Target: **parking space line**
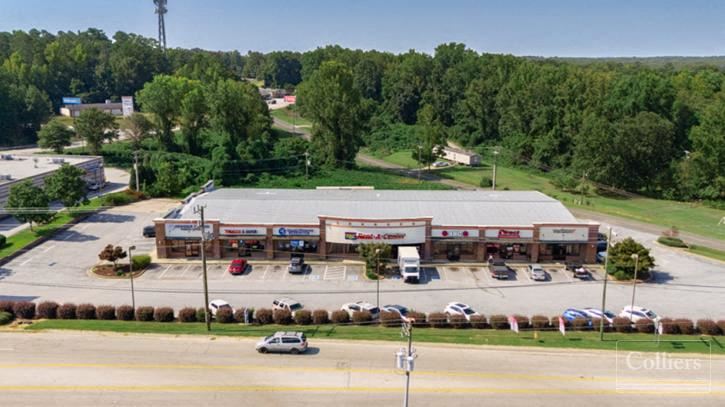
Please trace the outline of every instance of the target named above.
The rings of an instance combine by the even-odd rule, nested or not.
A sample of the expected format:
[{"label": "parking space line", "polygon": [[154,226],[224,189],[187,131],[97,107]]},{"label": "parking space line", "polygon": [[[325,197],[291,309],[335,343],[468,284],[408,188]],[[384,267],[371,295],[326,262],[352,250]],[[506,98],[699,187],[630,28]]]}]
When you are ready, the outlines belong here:
[{"label": "parking space line", "polygon": [[518,271],[526,276],[526,277],[529,282],[533,282],[533,281],[529,275],[526,268],[519,268]]},{"label": "parking space line", "polygon": [[21,263],[20,266],[23,266],[34,259],[34,257],[31,257]]},{"label": "parking space line", "polygon": [[568,269],[567,271],[566,268],[563,268],[562,271],[566,277],[569,282],[574,282],[574,279]]},{"label": "parking space line", "polygon": [[172,266],[173,265],[168,265],[164,271],[162,272],[158,278],[161,279],[163,279],[166,273]]},{"label": "parking space line", "polygon": [[185,269],[184,267],[184,270],[180,273],[179,277],[183,277],[186,272],[193,266],[191,265],[187,265]]},{"label": "parking space line", "polygon": [[42,253],[46,253],[50,250],[56,247],[55,245],[50,245],[42,251]]},{"label": "parking space line", "polygon": [[261,279],[263,280],[266,279],[266,276],[270,266],[266,265],[264,270],[264,274],[263,272]]}]

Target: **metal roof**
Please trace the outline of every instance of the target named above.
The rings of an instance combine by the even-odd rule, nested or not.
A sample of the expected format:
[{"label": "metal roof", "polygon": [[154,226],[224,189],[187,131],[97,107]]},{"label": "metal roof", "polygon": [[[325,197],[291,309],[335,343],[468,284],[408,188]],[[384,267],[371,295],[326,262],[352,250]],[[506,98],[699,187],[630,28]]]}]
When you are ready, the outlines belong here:
[{"label": "metal roof", "polygon": [[458,226],[531,226],[535,223],[579,223],[571,213],[558,201],[542,193],[535,191],[438,191],[413,190],[279,189],[219,189],[196,197],[174,214],[176,219],[198,219],[192,208],[198,204],[206,205],[205,219],[217,219],[224,223],[253,224],[319,224],[318,216],[342,217],[361,219],[391,219],[431,217],[433,225]]}]

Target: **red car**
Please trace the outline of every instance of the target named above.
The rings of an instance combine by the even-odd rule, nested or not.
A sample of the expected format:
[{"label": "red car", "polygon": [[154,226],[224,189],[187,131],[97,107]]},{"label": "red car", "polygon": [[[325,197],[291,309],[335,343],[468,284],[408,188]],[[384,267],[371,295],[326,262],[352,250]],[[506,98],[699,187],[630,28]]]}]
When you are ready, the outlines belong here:
[{"label": "red car", "polygon": [[233,259],[228,267],[228,272],[233,275],[243,274],[245,272],[247,265],[247,261],[244,259]]}]

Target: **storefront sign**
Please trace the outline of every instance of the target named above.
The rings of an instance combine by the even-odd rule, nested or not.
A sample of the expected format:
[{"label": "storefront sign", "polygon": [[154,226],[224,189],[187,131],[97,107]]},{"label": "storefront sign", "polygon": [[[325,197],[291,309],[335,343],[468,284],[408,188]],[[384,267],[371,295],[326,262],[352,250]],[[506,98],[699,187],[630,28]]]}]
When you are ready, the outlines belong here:
[{"label": "storefront sign", "polygon": [[529,240],[533,238],[533,231],[524,229],[487,229],[485,232],[485,237],[488,239],[513,240]]},{"label": "storefront sign", "polygon": [[309,228],[287,227],[275,227],[273,230],[273,234],[276,236],[280,236],[284,237],[289,236],[319,236],[320,232],[320,228]]},{"label": "storefront sign", "polygon": [[225,236],[257,236],[266,235],[266,228],[259,228],[239,227],[235,227],[228,226],[224,227],[220,227],[220,235]]},{"label": "storefront sign", "polygon": [[433,229],[431,232],[431,236],[434,238],[479,238],[479,231],[476,229],[467,230],[457,229]]},{"label": "storefront sign", "polygon": [[541,227],[539,230],[539,240],[543,242],[584,242],[588,241],[589,227]]},{"label": "storefront sign", "polygon": [[[173,224],[165,223],[165,232],[166,238],[175,239],[201,239],[201,229],[199,224]],[[205,227],[207,238],[211,238],[213,233],[213,228],[211,224],[206,224]]]},{"label": "storefront sign", "polygon": [[390,228],[376,228],[352,227],[341,225],[326,225],[326,241],[332,243],[358,244],[371,243],[410,244],[425,243],[425,226]]}]

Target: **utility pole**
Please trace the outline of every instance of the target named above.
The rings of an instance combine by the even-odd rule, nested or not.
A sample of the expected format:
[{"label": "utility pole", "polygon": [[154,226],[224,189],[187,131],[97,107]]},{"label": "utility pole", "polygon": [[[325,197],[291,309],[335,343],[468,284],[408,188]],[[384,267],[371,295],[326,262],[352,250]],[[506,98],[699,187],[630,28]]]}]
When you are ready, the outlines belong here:
[{"label": "utility pole", "polygon": [[602,317],[600,320],[600,341],[604,341],[604,314],[606,307],[606,299],[608,276],[608,265],[610,248],[611,246],[612,230],[611,226],[608,227],[607,240],[607,247],[606,256],[604,262],[604,279],[603,283],[602,304],[601,313],[602,311]]},{"label": "utility pole", "polygon": [[310,163],[309,156],[309,152],[307,151],[306,150],[304,154],[305,158],[305,177],[306,179],[309,178],[309,167]]},{"label": "utility pole", "polygon": [[376,297],[377,301],[376,305],[379,310],[380,308],[380,276],[379,271],[380,257],[379,259],[380,253],[380,249],[378,248],[379,249],[375,249],[376,259],[376,275],[377,293]]},{"label": "utility pole", "polygon": [[418,150],[418,158],[420,169],[419,167],[418,174],[418,182],[422,181],[421,180],[422,164],[422,159],[421,155],[422,151],[422,146],[420,145],[417,146]]},{"label": "utility pole", "polygon": [[407,349],[401,348],[399,352],[396,352],[396,367],[399,369],[405,369],[406,376],[405,393],[403,405],[404,407],[408,407],[409,403],[410,374],[414,369],[414,360],[418,357],[412,347],[413,327],[414,319],[403,319],[401,333],[401,335],[408,338]]},{"label": "utility pole", "polygon": [[135,313],[135,299],[134,284],[133,279],[134,281],[133,270],[133,261],[132,250],[136,249],[135,245],[133,245],[128,248],[129,263],[130,279],[131,290],[132,304],[132,308]]},{"label": "utility pole", "polygon": [[637,281],[638,270],[639,258],[639,254],[635,253],[631,255],[631,258],[635,260],[635,268],[634,273],[633,288],[631,301],[630,316],[630,321],[633,321],[633,312],[635,300],[636,287]]},{"label": "utility pole", "polygon": [[201,237],[201,253],[203,273],[204,299],[204,312],[207,331],[211,331],[211,320],[208,307],[209,307],[207,272],[206,255],[206,237],[204,212],[206,205],[197,205],[194,209],[194,213],[200,215]]},{"label": "utility pole", "polygon": [[494,159],[493,165],[492,172],[493,170],[492,179],[492,189],[494,192],[496,188],[496,184],[497,158],[499,153],[498,149],[493,151]]},{"label": "utility pole", "polygon": [[134,168],[136,187],[136,191],[140,191],[139,175],[138,168],[138,154],[139,152],[137,150],[133,152],[134,156]]}]

